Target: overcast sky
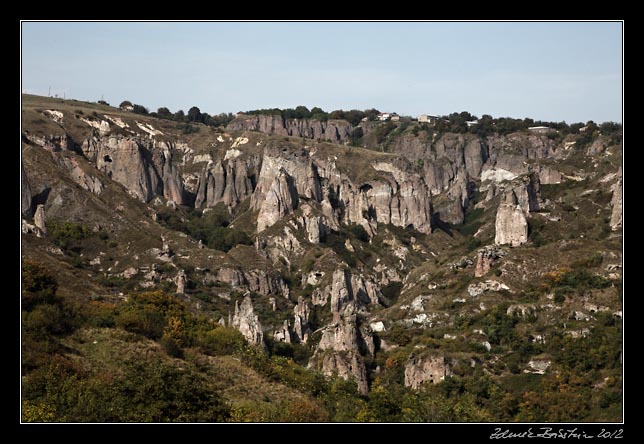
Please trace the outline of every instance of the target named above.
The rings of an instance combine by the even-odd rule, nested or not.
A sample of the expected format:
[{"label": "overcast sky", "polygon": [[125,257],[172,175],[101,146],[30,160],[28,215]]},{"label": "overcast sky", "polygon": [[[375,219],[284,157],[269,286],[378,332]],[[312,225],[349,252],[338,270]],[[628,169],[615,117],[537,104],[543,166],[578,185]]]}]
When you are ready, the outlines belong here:
[{"label": "overcast sky", "polygon": [[426,113],[440,115],[463,111],[502,117],[574,122],[622,121],[622,22],[545,22],[207,22],[92,23],[82,22],[22,22],[22,91],[41,95],[54,94],[80,100],[96,101],[102,98],[115,106],[126,99],[155,111],[160,106],[187,111],[193,105],[211,114],[277,107],[318,106],[326,110],[371,108],[413,116]]}]

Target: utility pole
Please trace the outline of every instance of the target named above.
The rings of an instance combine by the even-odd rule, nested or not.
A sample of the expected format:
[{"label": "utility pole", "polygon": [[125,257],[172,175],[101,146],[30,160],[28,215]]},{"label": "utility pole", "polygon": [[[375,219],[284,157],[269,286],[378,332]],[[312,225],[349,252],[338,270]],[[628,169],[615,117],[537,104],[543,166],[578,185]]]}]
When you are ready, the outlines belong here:
[{"label": "utility pole", "polygon": [[51,96],[51,86],[49,86],[48,95],[50,98]]}]

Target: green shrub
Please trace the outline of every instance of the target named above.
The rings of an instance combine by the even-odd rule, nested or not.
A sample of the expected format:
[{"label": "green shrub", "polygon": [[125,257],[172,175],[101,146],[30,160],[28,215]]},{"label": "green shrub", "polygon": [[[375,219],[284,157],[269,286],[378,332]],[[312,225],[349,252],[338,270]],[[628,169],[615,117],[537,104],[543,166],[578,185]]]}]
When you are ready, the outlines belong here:
[{"label": "green shrub", "polygon": [[22,309],[28,311],[39,304],[50,304],[54,303],[58,300],[56,293],[58,286],[57,281],[50,271],[43,266],[31,260],[23,260],[22,265]]},{"label": "green shrub", "polygon": [[564,274],[558,284],[561,286],[568,286],[574,289],[580,290],[597,289],[605,288],[610,286],[610,281],[599,275],[594,274],[584,269],[575,269]]},{"label": "green shrub", "polygon": [[231,328],[219,326],[207,332],[198,338],[198,344],[204,353],[212,355],[231,355],[240,352],[245,347],[246,343],[245,339],[238,330]]},{"label": "green shrub", "polygon": [[363,226],[356,224],[352,224],[348,226],[347,225],[347,230],[352,234],[359,240],[366,243],[369,242],[370,238],[369,234],[367,232],[364,228]]},{"label": "green shrub", "polygon": [[506,314],[507,304],[495,305],[483,318],[482,321],[483,329],[488,337],[489,342],[494,345],[509,345],[515,338],[514,326],[516,325],[517,319]]},{"label": "green shrub", "polygon": [[176,128],[182,132],[182,134],[186,135],[194,133],[199,132],[199,127],[191,125],[192,124],[186,123],[181,123],[176,125]]},{"label": "green shrub", "polygon": [[[129,299],[119,307],[116,319],[116,324],[120,327],[133,333],[140,334],[152,339],[157,339],[162,336],[166,327],[173,328],[185,327],[185,323],[189,320],[184,304],[172,296],[161,291],[149,291],[129,295]],[[168,321],[173,321],[176,325],[169,325]],[[172,337],[177,338],[178,333]]]},{"label": "green shrub", "polygon": [[470,237],[466,243],[466,248],[468,251],[472,251],[477,249],[482,245],[482,241],[478,238],[476,238],[472,236],[473,237]]},{"label": "green shrub", "polygon": [[23,387],[23,401],[42,406],[45,413],[52,412],[48,417],[54,416],[53,421],[75,422],[225,422],[231,414],[229,408],[207,379],[189,369],[180,369],[159,361],[150,361],[142,358],[120,362],[121,372],[116,374],[99,369],[93,374],[87,374],[67,363],[61,363],[57,360],[31,373],[25,380]]},{"label": "green shrub", "polygon": [[82,224],[69,221],[60,222],[54,220],[47,224],[48,235],[57,246],[66,251],[71,251],[74,247],[78,248],[78,243],[82,240],[90,236],[92,232],[88,227]]},{"label": "green shrub", "polygon": [[595,252],[592,256],[574,261],[571,265],[572,268],[591,268],[596,267],[601,265],[603,259],[601,252]]},{"label": "green shrub", "polygon": [[226,252],[238,244],[247,245],[252,245],[253,241],[245,232],[228,227],[230,223],[228,212],[223,205],[218,205],[203,215],[200,211],[188,210],[184,218],[179,211],[175,211],[164,208],[158,209],[158,220],[163,224],[169,228],[183,232],[187,234],[196,240],[200,240],[210,248]]},{"label": "green shrub", "polygon": [[312,259],[308,259],[303,263],[302,267],[302,271],[305,273],[308,273],[312,271],[314,264],[315,266],[315,261]]},{"label": "green shrub", "polygon": [[184,354],[177,340],[171,337],[165,335],[160,339],[160,344],[163,350],[170,356],[176,358],[183,358]]},{"label": "green shrub", "polygon": [[395,282],[393,281],[381,287],[381,292],[387,303],[388,306],[396,302],[399,298],[402,287],[402,282]]},{"label": "green shrub", "polygon": [[357,263],[355,255],[350,252],[346,249],[345,242],[347,238],[343,233],[339,232],[332,232],[323,238],[323,242],[333,250],[337,254],[351,267],[355,267]]},{"label": "green shrub", "polygon": [[38,305],[29,312],[23,312],[22,323],[22,327],[24,332],[32,335],[37,338],[45,339],[50,335],[60,335],[73,331],[77,324],[74,313],[70,311],[69,307],[65,307],[58,305],[44,303]]},{"label": "green shrub", "polygon": [[375,131],[376,141],[379,145],[386,141],[388,135],[396,128],[396,124],[388,120],[387,122],[378,126]]},{"label": "green shrub", "polygon": [[165,318],[160,312],[150,309],[135,309],[120,312],[116,319],[116,325],[130,332],[143,335],[151,339],[157,339],[162,336],[165,325]]}]

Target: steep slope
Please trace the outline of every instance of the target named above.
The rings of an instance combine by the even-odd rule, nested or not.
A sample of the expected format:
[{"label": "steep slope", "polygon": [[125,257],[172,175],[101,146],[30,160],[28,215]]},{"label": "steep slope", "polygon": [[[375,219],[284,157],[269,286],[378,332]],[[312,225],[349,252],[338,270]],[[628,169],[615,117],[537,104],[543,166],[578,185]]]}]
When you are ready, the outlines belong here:
[{"label": "steep slope", "polygon": [[[400,131],[389,139],[388,152],[344,145],[353,129],[348,122],[286,121],[265,116],[239,117],[224,130],[193,123],[196,132],[186,133],[176,123],[93,104],[24,95],[21,192],[23,259],[44,265],[58,282],[57,294],[70,303],[78,303],[85,323],[60,341],[89,359],[82,334],[104,315],[107,337],[127,329],[142,349],[159,347],[175,360],[188,360],[214,386],[219,364],[236,367],[239,373],[285,384],[292,389],[261,392],[287,409],[301,400],[312,420],[414,420],[410,412],[428,411],[417,405],[402,412],[377,410],[383,390],[403,396],[392,403],[440,401],[455,411],[470,412],[464,392],[477,397],[483,416],[423,417],[419,420],[616,420],[621,416],[622,194],[621,145],[599,135],[586,146],[569,137],[564,140],[521,132],[504,136]],[[585,407],[577,413],[566,412],[563,386],[546,401],[560,417],[546,416],[533,394],[552,385],[555,373],[576,379],[575,395]],[[169,311],[166,300],[147,295],[150,315],[131,308],[139,294],[159,290],[184,305],[190,316]],[[268,406],[242,397],[238,420],[282,418]],[[230,378],[230,387],[216,386],[222,394],[244,392],[242,378]],[[468,387],[449,396],[454,383],[469,387],[485,382],[490,391],[473,395]],[[161,326],[152,332],[140,326],[138,316],[154,318]],[[42,361],[36,358],[25,369],[25,379],[34,378]],[[345,411],[334,410],[340,395],[350,398]],[[501,398],[509,401],[507,410],[496,410]],[[54,352],[69,360],[71,351]],[[342,380],[355,386],[339,389]],[[231,339],[233,328],[242,334]],[[580,377],[590,367],[595,373]],[[117,346],[109,339],[106,350]]]}]

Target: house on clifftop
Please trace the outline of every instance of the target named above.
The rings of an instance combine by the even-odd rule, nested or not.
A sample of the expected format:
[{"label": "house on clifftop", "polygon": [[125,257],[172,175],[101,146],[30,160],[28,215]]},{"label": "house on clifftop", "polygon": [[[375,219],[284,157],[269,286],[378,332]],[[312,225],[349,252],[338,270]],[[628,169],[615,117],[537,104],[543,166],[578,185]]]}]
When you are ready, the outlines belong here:
[{"label": "house on clifftop", "polygon": [[417,117],[418,122],[423,123],[430,123],[435,122],[438,118],[437,116],[422,114]]}]

